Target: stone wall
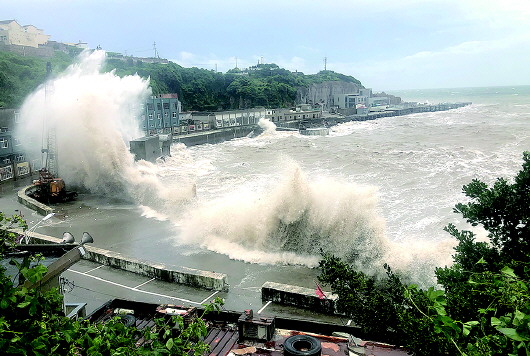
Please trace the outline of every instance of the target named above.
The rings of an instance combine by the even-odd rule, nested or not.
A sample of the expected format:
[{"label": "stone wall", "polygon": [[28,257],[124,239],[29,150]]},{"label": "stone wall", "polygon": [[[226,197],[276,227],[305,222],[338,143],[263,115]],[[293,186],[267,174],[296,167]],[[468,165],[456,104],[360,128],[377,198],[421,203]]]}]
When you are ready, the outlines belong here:
[{"label": "stone wall", "polygon": [[43,46],[37,48],[28,46],[12,45],[0,43],[0,51],[11,52],[24,56],[48,57],[52,57],[54,54],[54,49],[49,47]]}]

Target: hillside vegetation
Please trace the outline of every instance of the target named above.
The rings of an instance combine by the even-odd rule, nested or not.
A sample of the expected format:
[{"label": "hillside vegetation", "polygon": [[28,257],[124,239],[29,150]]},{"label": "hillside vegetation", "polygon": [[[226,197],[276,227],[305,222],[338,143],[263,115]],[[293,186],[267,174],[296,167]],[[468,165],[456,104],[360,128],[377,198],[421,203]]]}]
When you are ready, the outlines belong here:
[{"label": "hillside vegetation", "polygon": [[74,60],[74,56],[61,52],[55,52],[54,57],[48,58],[24,56],[9,52],[0,52],[0,108],[16,108],[21,105],[25,97],[43,83],[46,77],[46,63],[51,62],[54,72],[60,72],[67,68]]},{"label": "hillside vegetation", "polygon": [[[244,70],[236,68],[223,73],[197,68],[185,68],[175,63],[162,64],[158,63],[146,63],[125,57],[125,59],[107,59],[105,71],[115,70],[120,77],[136,73],[145,78],[149,77],[153,94],[170,93],[177,93],[186,111],[208,111],[245,108],[260,106],[269,107],[288,107],[294,105],[298,89],[316,83],[328,81],[338,81],[351,82],[363,86],[356,78],[331,71],[322,71],[317,74],[307,75],[300,72],[294,72],[281,68],[275,64],[259,64]],[[54,58],[26,57],[8,52],[0,52],[0,107],[11,108],[19,107],[27,95],[44,82],[46,75],[46,62],[51,61],[54,73],[59,73],[76,60],[74,54],[56,52]]]}]

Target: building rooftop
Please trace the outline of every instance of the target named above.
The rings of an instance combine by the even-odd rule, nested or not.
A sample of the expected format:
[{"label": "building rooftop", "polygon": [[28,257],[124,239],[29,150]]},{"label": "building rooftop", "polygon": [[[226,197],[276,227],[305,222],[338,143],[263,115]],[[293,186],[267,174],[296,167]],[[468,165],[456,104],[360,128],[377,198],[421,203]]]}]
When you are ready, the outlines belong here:
[{"label": "building rooftop", "polygon": [[[403,356],[408,354],[404,349],[383,343],[364,341],[353,336],[352,333],[358,333],[359,329],[351,326],[337,325],[284,318],[255,316],[250,309],[242,313],[227,311],[223,311],[219,313],[212,312],[201,317],[207,322],[208,332],[204,342],[210,346],[210,355],[287,355],[285,354],[344,356],[344,355]],[[115,299],[103,305],[87,318],[91,321],[97,323],[104,323],[112,318],[117,317],[126,325],[135,327],[140,330],[155,327],[154,318],[163,318],[168,326],[171,322],[170,315],[179,315],[183,317],[185,326],[195,318],[199,317],[202,310],[192,307],[163,304],[161,305]],[[142,345],[144,341],[140,337],[137,341],[138,346]],[[285,352],[293,349],[300,353]]]}]

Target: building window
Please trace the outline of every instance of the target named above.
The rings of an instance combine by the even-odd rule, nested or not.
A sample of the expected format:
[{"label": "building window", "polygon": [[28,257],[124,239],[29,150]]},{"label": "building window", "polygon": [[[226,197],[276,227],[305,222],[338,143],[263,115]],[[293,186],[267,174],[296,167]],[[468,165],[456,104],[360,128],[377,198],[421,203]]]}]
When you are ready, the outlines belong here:
[{"label": "building window", "polygon": [[168,118],[168,112],[164,112],[164,117],[167,118]]},{"label": "building window", "polygon": [[6,159],[3,159],[3,163],[6,164],[10,164],[11,162],[12,161],[8,158],[4,158]]},{"label": "building window", "polygon": [[12,166],[8,166],[4,167],[1,167],[0,170],[0,180],[5,180],[13,178],[13,173]]},{"label": "building window", "polygon": [[154,108],[153,104],[151,103],[147,103],[147,109],[150,111],[152,111]]},{"label": "building window", "polygon": [[157,119],[159,119],[160,121],[161,117],[160,113],[157,113]]},{"label": "building window", "polygon": [[163,107],[165,110],[169,110],[170,106],[171,105],[167,102],[165,103],[163,103]]},{"label": "building window", "polygon": [[1,138],[0,141],[0,148],[7,148],[9,147],[8,140],[4,138]]},{"label": "building window", "polygon": [[161,103],[157,103],[157,108],[160,112],[161,110]]},{"label": "building window", "polygon": [[177,112],[173,112],[172,114],[172,118],[177,118]]},{"label": "building window", "polygon": [[15,159],[17,162],[21,162],[25,161],[25,159],[24,155],[20,154],[22,155],[17,155]]},{"label": "building window", "polygon": [[151,113],[148,115],[149,119],[149,120],[153,120],[153,114]]}]

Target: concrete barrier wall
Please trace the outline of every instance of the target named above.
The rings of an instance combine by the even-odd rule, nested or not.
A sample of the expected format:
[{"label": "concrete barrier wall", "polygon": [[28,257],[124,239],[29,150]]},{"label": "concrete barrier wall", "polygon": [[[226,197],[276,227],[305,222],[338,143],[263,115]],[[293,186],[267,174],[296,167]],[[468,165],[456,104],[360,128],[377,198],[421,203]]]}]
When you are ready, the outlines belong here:
[{"label": "concrete barrier wall", "polygon": [[[224,291],[228,291],[228,285],[226,282],[226,274],[207,271],[184,267],[180,267],[173,269],[163,264],[157,264],[150,262],[123,256],[122,254],[84,244],[84,247],[87,253],[82,257],[84,259],[123,270],[158,279],[163,281],[177,283],[205,289]],[[34,243],[59,243],[63,240],[57,238],[32,232],[27,235],[32,238]],[[21,230],[16,232],[22,233]]]},{"label": "concrete barrier wall", "polygon": [[27,207],[38,212],[40,214],[44,216],[54,211],[54,209],[46,205],[41,203],[27,195],[34,188],[33,184],[25,187],[18,191],[17,196],[18,194],[18,202]]},{"label": "concrete barrier wall", "polygon": [[244,137],[256,130],[260,130],[259,125],[251,125],[247,126],[239,126],[227,128],[197,132],[185,135],[177,135],[173,136],[173,142],[179,142],[184,144],[187,146],[191,146],[203,144],[213,144],[218,143],[236,138]]},{"label": "concrete barrier wall", "polygon": [[305,309],[309,309],[321,313],[336,314],[341,315],[337,312],[336,303],[338,298],[335,294],[327,293],[325,299],[320,299],[316,294],[314,289],[272,282],[265,282],[262,287],[262,301],[272,301],[284,305],[293,306]]},{"label": "concrete barrier wall", "polygon": [[[90,246],[85,246],[87,253],[82,257],[85,259],[127,271],[168,282],[172,282],[207,289],[224,291],[228,291],[228,287],[225,274],[199,270],[185,267],[180,267],[177,269],[172,269],[165,265],[161,264],[157,264],[124,256],[119,253]],[[33,184],[18,191],[18,201],[29,208],[34,210],[43,215],[53,212],[53,208],[41,203],[26,195],[33,188]],[[61,239],[32,232],[26,234],[34,239],[34,243],[61,243]],[[22,234],[22,230],[17,232]]]}]

